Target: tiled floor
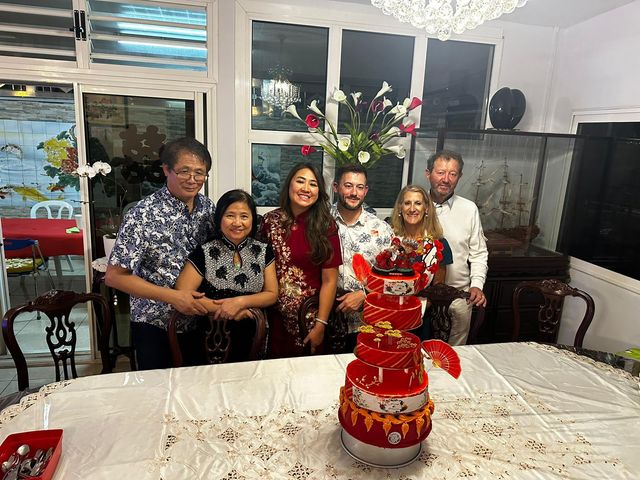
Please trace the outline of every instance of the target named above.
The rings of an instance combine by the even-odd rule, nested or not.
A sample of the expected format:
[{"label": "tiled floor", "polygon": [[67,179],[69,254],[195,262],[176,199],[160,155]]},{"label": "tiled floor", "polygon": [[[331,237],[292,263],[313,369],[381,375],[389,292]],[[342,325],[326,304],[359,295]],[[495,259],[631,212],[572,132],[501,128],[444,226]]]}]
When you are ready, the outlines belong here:
[{"label": "tiled floor", "polygon": [[[16,334],[18,342],[26,355],[29,368],[29,385],[33,388],[55,381],[55,372],[52,361],[48,356],[48,348],[45,340],[44,327],[49,324],[48,316],[42,315],[39,320],[36,313],[25,313],[16,317]],[[101,361],[91,359],[89,353],[89,329],[86,306],[77,306],[71,313],[70,321],[74,321],[77,334],[77,371],[79,376],[93,375],[101,372]],[[83,257],[72,257],[73,272],[64,258],[61,259],[62,279],[56,275],[53,260],[49,262],[56,289],[86,291]],[[9,290],[11,305],[17,306],[25,303],[34,298],[33,278],[28,277],[9,279]],[[16,369],[9,354],[0,357],[0,397],[17,391]],[[115,371],[125,371],[129,369],[128,358],[120,357]],[[39,294],[49,290],[50,286],[47,278],[40,278],[38,282]]]},{"label": "tiled floor", "polygon": [[[55,370],[53,364],[43,366],[43,359],[35,360],[31,361],[27,358],[27,363],[29,366],[29,388],[36,388],[55,381]],[[0,397],[2,397],[18,391],[18,386],[16,370],[10,358],[4,359],[0,362]],[[92,361],[87,357],[77,359],[77,372],[79,377],[100,374],[103,365],[98,361]],[[118,359],[114,372],[130,371],[130,367],[128,358],[121,356]],[[92,362],[81,364],[78,362]],[[39,366],[31,366],[32,363]]]}]

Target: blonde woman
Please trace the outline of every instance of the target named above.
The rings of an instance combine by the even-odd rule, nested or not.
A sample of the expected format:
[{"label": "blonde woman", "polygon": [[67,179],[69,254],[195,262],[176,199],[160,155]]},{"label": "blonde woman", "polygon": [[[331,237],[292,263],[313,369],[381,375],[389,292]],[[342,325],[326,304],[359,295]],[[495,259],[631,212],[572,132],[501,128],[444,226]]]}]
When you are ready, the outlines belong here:
[{"label": "blonde woman", "polygon": [[446,275],[446,265],[451,264],[453,260],[451,250],[447,242],[443,237],[443,231],[438,219],[433,203],[429,198],[428,194],[423,187],[416,185],[407,185],[398,194],[391,216],[391,223],[395,235],[399,237],[405,242],[413,241],[420,243],[430,239],[434,245],[439,241],[443,246],[441,258],[436,254],[435,247],[430,255],[425,254],[425,263],[429,266],[434,262],[438,262],[438,268],[433,279],[433,283],[443,283]]}]

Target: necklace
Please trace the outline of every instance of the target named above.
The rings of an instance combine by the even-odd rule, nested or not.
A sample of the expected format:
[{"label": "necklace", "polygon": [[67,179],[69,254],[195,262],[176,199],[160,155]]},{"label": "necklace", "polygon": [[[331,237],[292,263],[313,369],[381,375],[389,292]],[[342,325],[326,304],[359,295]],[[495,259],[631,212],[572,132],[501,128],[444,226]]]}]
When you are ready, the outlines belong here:
[{"label": "necklace", "polygon": [[240,252],[234,252],[233,261],[234,267],[237,271],[238,270],[242,267],[242,259],[239,253]]}]

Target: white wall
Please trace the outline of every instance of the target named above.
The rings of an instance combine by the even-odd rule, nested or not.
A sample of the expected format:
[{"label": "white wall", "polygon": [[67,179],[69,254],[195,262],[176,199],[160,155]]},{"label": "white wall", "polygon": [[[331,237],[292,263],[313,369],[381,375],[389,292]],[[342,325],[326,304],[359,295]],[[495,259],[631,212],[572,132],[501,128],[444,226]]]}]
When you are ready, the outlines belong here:
[{"label": "white wall", "polygon": [[[627,348],[640,346],[640,282],[572,257],[570,267],[571,285],[587,292],[593,297],[595,305],[595,314],[594,319],[586,334],[583,346],[591,349],[612,352],[617,352]],[[564,306],[563,315],[558,339],[558,343],[573,345],[574,336],[585,312],[585,303],[579,299],[568,298]]]},{"label": "white wall", "polygon": [[526,110],[522,119],[515,129],[530,132],[543,132],[547,113],[550,84],[553,68],[556,45],[556,30],[551,27],[542,27],[504,22],[490,24],[499,25],[503,30],[502,57],[494,60],[501,63],[498,76],[498,89],[504,87],[516,88],[522,91],[526,99]]},{"label": "white wall", "polygon": [[[573,114],[586,112],[626,112],[630,109],[640,111],[640,92],[638,80],[640,76],[640,30],[637,23],[640,18],[640,1],[636,1],[561,31],[559,37],[555,71],[551,85],[552,93],[547,131],[558,133],[570,133]],[[594,297],[596,308],[594,321],[585,338],[585,347],[614,352],[630,346],[640,346],[640,282],[573,258],[570,272],[573,285],[588,292]],[[577,326],[584,310],[576,302],[567,302],[559,338],[560,343],[572,343]],[[623,121],[630,121],[627,114]],[[640,114],[634,121],[640,121]]]},{"label": "white wall", "polygon": [[208,115],[209,119],[218,119],[216,124],[218,145],[218,170],[216,174],[216,181],[218,196],[231,189],[236,188],[236,163],[251,160],[236,158],[236,136],[235,127],[236,123],[235,88],[236,79],[235,72],[235,51],[234,47],[235,39],[235,2],[223,1],[219,3],[217,60],[218,64],[218,80],[216,100],[218,105],[216,115]]},{"label": "white wall", "polygon": [[640,74],[640,30],[637,23],[640,18],[640,1],[636,1],[561,31],[559,37],[559,45],[556,66],[553,79],[549,131],[557,133],[572,133],[570,129],[573,112],[582,110],[621,109],[640,106],[640,90],[637,85]]}]

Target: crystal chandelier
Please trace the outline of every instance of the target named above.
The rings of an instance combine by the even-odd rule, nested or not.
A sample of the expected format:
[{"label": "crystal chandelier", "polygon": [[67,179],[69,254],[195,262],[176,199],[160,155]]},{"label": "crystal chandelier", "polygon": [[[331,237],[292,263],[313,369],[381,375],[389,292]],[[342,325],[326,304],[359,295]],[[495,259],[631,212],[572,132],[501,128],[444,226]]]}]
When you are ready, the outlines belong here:
[{"label": "crystal chandelier", "polygon": [[506,13],[510,13],[527,3],[527,0],[380,0],[371,0],[372,5],[381,9],[387,15],[392,15],[402,22],[409,23],[418,28],[425,28],[428,34],[437,36],[442,41],[449,39],[452,33],[460,34],[467,30],[473,29],[486,21],[495,19]]},{"label": "crystal chandelier", "polygon": [[272,68],[267,71],[270,78],[262,81],[261,97],[265,102],[278,107],[284,110],[290,105],[300,101],[300,87],[292,83],[288,79],[292,73],[288,67],[278,65]]}]

